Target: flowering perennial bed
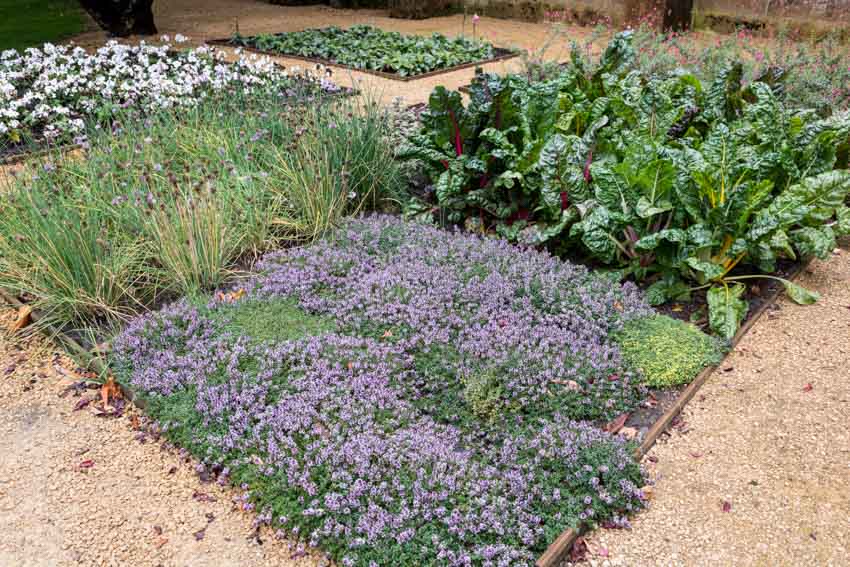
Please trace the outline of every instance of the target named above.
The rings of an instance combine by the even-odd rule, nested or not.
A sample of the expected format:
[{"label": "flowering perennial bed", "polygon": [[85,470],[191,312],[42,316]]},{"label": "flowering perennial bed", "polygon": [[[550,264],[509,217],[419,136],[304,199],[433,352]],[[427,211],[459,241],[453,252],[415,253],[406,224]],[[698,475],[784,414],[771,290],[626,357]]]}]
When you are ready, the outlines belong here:
[{"label": "flowering perennial bed", "polygon": [[232,63],[224,61],[221,53],[212,48],[206,47],[175,52],[169,43],[156,46],[147,44],[127,45],[112,40],[94,53],[75,47],[46,44],[40,49],[30,48],[21,53],[13,49],[0,53],[0,153],[5,148],[31,141],[82,141],[88,118],[106,121],[128,108],[143,112],[190,106],[213,93],[237,87],[248,90],[256,88],[278,88],[283,95],[305,92],[336,92],[341,89],[325,78],[311,78],[304,74],[291,75],[266,58],[247,55]]},{"label": "flowering perennial bed", "polygon": [[191,450],[209,469],[243,488],[242,506],[259,511],[258,520],[322,548],[343,565],[528,565],[567,526],[598,523],[625,524],[625,515],[643,505],[642,474],[628,443],[603,431],[598,424],[634,407],[643,393],[638,378],[624,364],[614,337],[626,321],[651,314],[639,291],[542,253],[519,249],[504,242],[407,223],[389,216],[352,221],[320,243],[267,255],[257,276],[242,290],[203,302],[181,301],[133,321],[115,341],[113,364],[120,378],[145,398],[149,412],[173,441]]}]

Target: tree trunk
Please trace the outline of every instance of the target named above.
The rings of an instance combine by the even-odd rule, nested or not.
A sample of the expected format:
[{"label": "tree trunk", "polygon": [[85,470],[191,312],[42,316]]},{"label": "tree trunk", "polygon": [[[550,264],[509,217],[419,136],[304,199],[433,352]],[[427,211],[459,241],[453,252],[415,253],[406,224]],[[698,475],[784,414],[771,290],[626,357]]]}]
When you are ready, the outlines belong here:
[{"label": "tree trunk", "polygon": [[84,10],[90,14],[100,27],[114,36],[124,37],[131,35],[152,35],[157,33],[152,10],[153,0],[79,0]]},{"label": "tree trunk", "polygon": [[690,29],[693,6],[693,0],[665,0],[663,19],[663,30],[684,31]]}]

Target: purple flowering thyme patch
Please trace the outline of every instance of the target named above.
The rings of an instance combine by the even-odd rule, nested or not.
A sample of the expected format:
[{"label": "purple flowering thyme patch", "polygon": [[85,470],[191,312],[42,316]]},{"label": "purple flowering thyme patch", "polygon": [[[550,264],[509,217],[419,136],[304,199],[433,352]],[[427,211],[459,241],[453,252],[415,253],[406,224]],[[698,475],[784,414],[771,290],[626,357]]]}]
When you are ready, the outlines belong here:
[{"label": "purple flowering thyme patch", "polygon": [[627,514],[643,505],[642,475],[627,443],[600,430],[599,424],[636,405],[643,389],[624,363],[613,337],[628,320],[651,313],[637,290],[539,252],[519,249],[502,241],[448,232],[386,216],[352,221],[318,244],[268,255],[244,296],[234,302],[214,300],[202,306],[185,300],[132,322],[115,343],[115,366],[124,381],[144,395],[150,412],[173,440],[244,489],[237,502],[260,513],[257,520],[323,549],[342,565],[529,565],[565,527],[605,522],[624,523]]}]

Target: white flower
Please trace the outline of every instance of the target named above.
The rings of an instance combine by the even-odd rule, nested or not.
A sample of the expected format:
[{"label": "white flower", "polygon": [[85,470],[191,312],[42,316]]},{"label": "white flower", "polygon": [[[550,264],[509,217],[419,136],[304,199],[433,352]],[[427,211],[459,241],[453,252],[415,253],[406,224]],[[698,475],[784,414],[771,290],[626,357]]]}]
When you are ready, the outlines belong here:
[{"label": "white flower", "polygon": [[174,41],[177,43],[184,43],[188,41],[187,37],[179,33],[174,36]]}]

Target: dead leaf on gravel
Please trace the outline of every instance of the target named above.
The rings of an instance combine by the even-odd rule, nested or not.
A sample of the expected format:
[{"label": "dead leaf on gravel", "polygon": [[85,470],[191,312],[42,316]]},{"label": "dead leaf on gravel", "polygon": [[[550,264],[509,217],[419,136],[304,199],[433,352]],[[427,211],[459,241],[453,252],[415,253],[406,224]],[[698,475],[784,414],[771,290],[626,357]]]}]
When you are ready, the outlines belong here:
[{"label": "dead leaf on gravel", "polygon": [[75,405],[73,409],[73,411],[78,411],[83,409],[91,403],[92,399],[85,397],[81,397]]},{"label": "dead leaf on gravel", "polygon": [[94,465],[94,461],[90,459],[88,459],[83,461],[78,465],[80,469],[88,469],[93,467]]},{"label": "dead leaf on gravel", "polygon": [[573,544],[570,550],[569,557],[570,561],[574,563],[584,561],[588,550],[587,545],[583,537],[578,537]]},{"label": "dead leaf on gravel", "polygon": [[723,512],[727,513],[731,511],[732,507],[731,503],[728,501],[724,500],[722,503],[721,508]]},{"label": "dead leaf on gravel", "polygon": [[158,539],[158,540],[155,544],[155,548],[160,548],[164,546],[169,541],[166,537],[162,537]]},{"label": "dead leaf on gravel", "polygon": [[206,528],[201,528],[203,529],[199,530],[193,534],[194,538],[198,541],[203,540],[205,536],[205,532]]},{"label": "dead leaf on gravel", "polygon": [[157,525],[154,525],[153,528],[154,533],[157,535],[162,535],[163,531],[161,526]]},{"label": "dead leaf on gravel", "polygon": [[811,383],[807,383],[803,388],[803,392],[809,392],[813,390],[813,386]]},{"label": "dead leaf on gravel", "polygon": [[116,400],[122,398],[122,393],[120,388],[115,381],[114,376],[110,375],[101,388],[100,393],[102,402],[105,408],[109,405],[110,400]]},{"label": "dead leaf on gravel", "polygon": [[641,492],[643,493],[645,499],[649,500],[653,498],[654,496],[654,487],[649,485],[648,485],[641,488]]},{"label": "dead leaf on gravel", "polygon": [[619,434],[629,440],[631,440],[637,437],[638,431],[636,428],[630,427],[622,427],[619,432]]},{"label": "dead leaf on gravel", "polygon": [[15,333],[28,326],[32,321],[32,306],[25,305],[18,309],[18,310],[16,319],[10,324],[9,330],[11,333]]},{"label": "dead leaf on gravel", "polygon": [[625,424],[630,414],[627,412],[621,414],[609,423],[605,425],[604,430],[610,433],[614,434],[621,430]]},{"label": "dead leaf on gravel", "polygon": [[205,493],[196,490],[193,494],[193,499],[200,502],[214,502],[218,500],[215,497]]}]

